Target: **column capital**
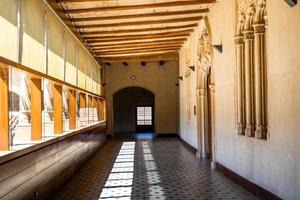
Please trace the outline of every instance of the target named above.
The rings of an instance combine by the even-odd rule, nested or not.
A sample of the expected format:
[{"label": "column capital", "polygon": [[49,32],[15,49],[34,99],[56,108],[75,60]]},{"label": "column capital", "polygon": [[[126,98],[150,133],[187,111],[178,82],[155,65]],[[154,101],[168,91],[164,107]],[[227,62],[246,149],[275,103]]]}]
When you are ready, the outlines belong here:
[{"label": "column capital", "polygon": [[255,24],[253,25],[254,29],[254,34],[265,34],[265,29],[266,31],[265,26],[265,24]]},{"label": "column capital", "polygon": [[244,34],[244,39],[247,40],[253,40],[254,38],[254,33],[253,35],[254,31],[252,30],[246,30],[242,33]]},{"label": "column capital", "polygon": [[234,37],[235,45],[244,45],[244,36],[242,35],[238,35]]},{"label": "column capital", "polygon": [[199,97],[206,96],[206,90],[202,88],[197,88],[196,91],[197,96]]}]

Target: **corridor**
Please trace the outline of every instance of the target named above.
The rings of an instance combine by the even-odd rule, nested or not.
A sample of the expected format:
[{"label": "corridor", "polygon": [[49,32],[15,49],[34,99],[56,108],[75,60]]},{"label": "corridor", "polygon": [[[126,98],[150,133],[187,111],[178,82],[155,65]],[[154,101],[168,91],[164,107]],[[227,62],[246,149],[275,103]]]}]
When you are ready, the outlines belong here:
[{"label": "corridor", "polygon": [[245,199],[257,199],[239,186],[216,171],[211,171],[209,162],[204,160],[200,161],[196,160],[195,155],[181,143],[179,139],[175,138],[164,138],[162,139],[129,141],[117,140],[108,140],[100,149],[62,189],[54,199],[56,200],[69,199],[85,199],[83,200],[103,199],[107,200],[114,199],[165,199],[198,200],[207,199],[211,200],[216,199],[236,199],[240,200]]}]

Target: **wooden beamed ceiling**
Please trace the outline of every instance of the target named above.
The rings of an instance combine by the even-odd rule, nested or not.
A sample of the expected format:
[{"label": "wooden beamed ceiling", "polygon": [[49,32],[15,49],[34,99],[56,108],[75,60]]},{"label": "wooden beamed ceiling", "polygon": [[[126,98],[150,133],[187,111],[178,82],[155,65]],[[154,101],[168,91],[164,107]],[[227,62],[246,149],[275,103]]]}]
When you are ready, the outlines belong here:
[{"label": "wooden beamed ceiling", "polygon": [[200,21],[209,11],[210,6],[215,3],[215,0],[48,0],[50,4],[71,29],[83,42],[90,50],[93,55],[102,62],[111,62],[151,60],[178,60],[178,52],[183,44],[198,25]]}]

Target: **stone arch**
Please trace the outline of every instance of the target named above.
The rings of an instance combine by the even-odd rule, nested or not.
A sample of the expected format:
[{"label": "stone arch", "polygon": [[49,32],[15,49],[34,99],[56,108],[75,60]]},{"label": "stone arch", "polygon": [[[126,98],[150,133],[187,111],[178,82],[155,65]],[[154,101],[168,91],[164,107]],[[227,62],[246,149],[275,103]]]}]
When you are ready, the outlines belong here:
[{"label": "stone arch", "polygon": [[[213,73],[212,64],[212,56],[211,31],[209,23],[207,16],[205,17],[202,22],[199,35],[198,47],[198,51],[197,53],[198,57],[197,72],[197,131],[197,158],[208,158],[212,160],[212,164],[214,161],[214,151],[213,147],[215,142],[214,141],[214,116],[213,112],[214,100],[214,87],[212,79],[212,71]],[[210,83],[207,82],[210,81]],[[211,129],[208,128],[211,127]]]},{"label": "stone arch", "polygon": [[113,93],[112,118],[112,123],[113,133],[134,133],[137,131],[135,122],[136,120],[135,112],[136,106],[141,105],[148,105],[153,107],[153,119],[152,123],[153,125],[153,129],[151,132],[155,131],[155,93],[143,87],[133,86],[129,86],[127,87],[123,87],[117,90]]},{"label": "stone arch", "polygon": [[256,9],[254,19],[254,23],[257,24],[262,24],[266,25],[267,23],[267,18],[266,1],[264,0],[258,0]]}]

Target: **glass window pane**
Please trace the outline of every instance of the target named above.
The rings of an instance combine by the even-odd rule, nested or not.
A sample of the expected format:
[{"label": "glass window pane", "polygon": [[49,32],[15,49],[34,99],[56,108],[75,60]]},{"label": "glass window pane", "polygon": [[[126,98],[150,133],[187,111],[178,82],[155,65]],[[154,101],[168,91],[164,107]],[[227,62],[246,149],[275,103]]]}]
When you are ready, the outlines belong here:
[{"label": "glass window pane", "polygon": [[52,83],[45,79],[43,81],[43,123],[44,134],[43,134],[45,139],[49,139],[50,138],[55,137],[54,132],[54,119],[53,100],[53,93],[52,89],[53,85]]},{"label": "glass window pane", "polygon": [[9,86],[9,122],[10,140],[11,138],[10,145],[12,146],[12,150],[17,150],[25,146],[23,145],[29,145],[31,140],[31,133],[30,104],[29,90],[28,85],[28,78],[27,74],[16,69],[10,68],[9,73],[9,81],[10,79]]}]

